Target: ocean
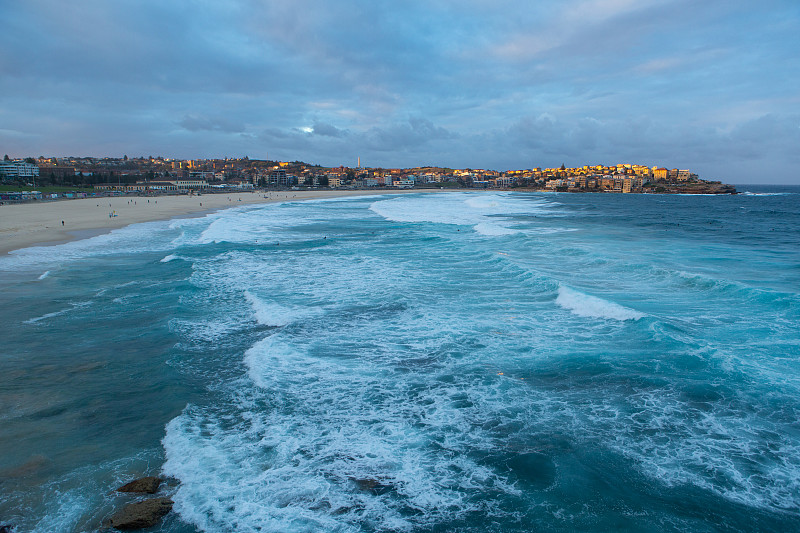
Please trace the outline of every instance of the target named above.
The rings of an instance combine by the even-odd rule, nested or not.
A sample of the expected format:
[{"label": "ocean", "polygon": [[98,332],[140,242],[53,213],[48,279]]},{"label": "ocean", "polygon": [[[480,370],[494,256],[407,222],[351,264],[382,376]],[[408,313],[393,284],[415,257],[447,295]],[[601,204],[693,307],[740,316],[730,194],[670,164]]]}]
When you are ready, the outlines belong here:
[{"label": "ocean", "polygon": [[139,224],[80,241],[17,251],[0,259],[0,525],[14,525],[18,532],[97,531],[114,510],[135,498],[113,492],[120,484],[151,473],[169,478],[161,492],[175,500],[173,512],[152,532],[343,532],[800,531],[800,188],[741,186],[739,196],[704,196],[483,192],[370,196],[241,207],[193,218]]}]

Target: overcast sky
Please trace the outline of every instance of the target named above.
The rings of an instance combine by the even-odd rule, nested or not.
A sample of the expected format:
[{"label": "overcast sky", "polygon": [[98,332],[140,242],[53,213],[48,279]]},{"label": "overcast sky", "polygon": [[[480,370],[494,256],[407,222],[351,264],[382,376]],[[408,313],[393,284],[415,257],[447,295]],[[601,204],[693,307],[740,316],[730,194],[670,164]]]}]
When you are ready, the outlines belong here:
[{"label": "overcast sky", "polygon": [[0,151],[14,157],[84,155],[90,156],[249,157],[351,166],[395,167],[434,165],[504,170],[545,166],[633,163],[692,169],[703,178],[738,183],[800,183],[800,0],[363,0],[0,0]]}]

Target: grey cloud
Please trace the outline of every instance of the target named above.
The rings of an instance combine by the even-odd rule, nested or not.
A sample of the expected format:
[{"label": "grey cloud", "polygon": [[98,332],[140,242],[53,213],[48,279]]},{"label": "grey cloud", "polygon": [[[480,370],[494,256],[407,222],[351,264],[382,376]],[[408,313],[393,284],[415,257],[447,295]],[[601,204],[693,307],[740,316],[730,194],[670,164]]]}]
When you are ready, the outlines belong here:
[{"label": "grey cloud", "polygon": [[186,115],[180,123],[180,126],[190,131],[196,132],[199,131],[215,131],[227,133],[239,133],[244,131],[244,125],[221,117],[209,117],[193,115]]},{"label": "grey cloud", "polygon": [[347,135],[347,131],[339,129],[332,125],[324,123],[315,123],[312,129],[314,135],[318,135],[323,136],[339,138]]},{"label": "grey cloud", "polygon": [[198,157],[245,153],[339,165],[359,156],[377,166],[413,166],[424,160],[448,165],[499,169],[530,166],[630,161],[726,171],[733,180],[739,168],[762,166],[778,173],[797,164],[799,102],[797,98],[800,10],[795,0],[768,0],[769,9],[739,0],[642,0],[546,0],[525,3],[516,0],[294,1],[231,0],[225,3],[143,0],[136,2],[30,0],[4,3],[4,28],[0,35],[0,141],[25,156],[103,151]]},{"label": "grey cloud", "polygon": [[407,123],[394,124],[389,126],[372,128],[366,132],[365,142],[370,149],[381,151],[404,150],[429,144],[435,141],[454,139],[456,135],[441,127],[436,126],[429,120],[417,117],[408,119]]}]

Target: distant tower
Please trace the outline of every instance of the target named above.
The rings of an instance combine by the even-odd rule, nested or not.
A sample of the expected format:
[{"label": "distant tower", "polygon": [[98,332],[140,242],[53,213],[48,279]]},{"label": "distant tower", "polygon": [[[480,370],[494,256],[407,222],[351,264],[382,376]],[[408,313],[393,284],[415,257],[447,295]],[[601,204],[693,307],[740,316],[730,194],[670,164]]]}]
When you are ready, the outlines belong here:
[{"label": "distant tower", "polygon": [[360,168],[360,155],[357,159],[357,168]]}]

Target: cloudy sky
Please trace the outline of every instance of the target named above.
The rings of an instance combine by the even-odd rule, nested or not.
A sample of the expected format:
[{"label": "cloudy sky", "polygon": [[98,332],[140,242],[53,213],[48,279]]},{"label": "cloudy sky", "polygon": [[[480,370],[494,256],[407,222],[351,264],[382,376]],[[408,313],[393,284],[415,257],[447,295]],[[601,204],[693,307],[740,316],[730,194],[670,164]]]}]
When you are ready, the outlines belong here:
[{"label": "cloudy sky", "polygon": [[359,156],[363,166],[402,167],[433,165],[504,170],[540,166],[633,163],[693,169],[704,178],[739,183],[800,183],[800,0],[117,0],[0,0],[0,151],[14,157],[75,155],[156,156],[183,158],[239,156],[354,166]]}]

